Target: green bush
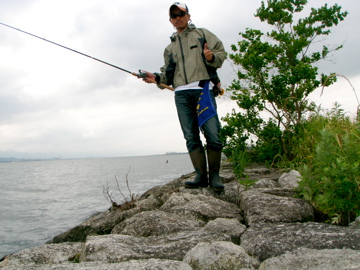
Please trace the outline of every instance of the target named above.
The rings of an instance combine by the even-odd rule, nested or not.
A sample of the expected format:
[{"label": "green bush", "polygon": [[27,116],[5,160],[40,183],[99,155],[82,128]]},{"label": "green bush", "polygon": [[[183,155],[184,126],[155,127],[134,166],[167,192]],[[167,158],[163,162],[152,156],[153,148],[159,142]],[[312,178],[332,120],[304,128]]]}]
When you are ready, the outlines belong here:
[{"label": "green bush", "polygon": [[[343,111],[336,107],[325,117],[318,115],[310,119],[306,125],[306,132],[303,132],[303,137],[298,139],[304,144],[298,149],[307,148],[307,157],[302,159],[304,161],[300,170],[303,176],[303,178],[299,185],[300,194],[306,199],[312,203],[315,208],[323,214],[328,217],[328,222],[341,225],[346,225],[360,215],[360,128],[357,122],[351,122],[349,118],[344,116]],[[317,124],[318,129],[314,128]]]}]

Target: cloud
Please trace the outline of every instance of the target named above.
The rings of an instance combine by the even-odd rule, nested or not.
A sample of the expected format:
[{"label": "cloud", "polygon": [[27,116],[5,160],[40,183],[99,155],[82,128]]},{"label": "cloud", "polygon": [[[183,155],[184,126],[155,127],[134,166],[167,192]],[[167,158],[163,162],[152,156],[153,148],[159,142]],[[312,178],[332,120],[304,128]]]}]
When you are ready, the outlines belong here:
[{"label": "cloud", "polygon": [[[172,91],[160,90],[154,85],[149,85],[127,73],[51,44],[0,25],[0,157],[80,157],[142,155],[163,153],[173,151],[186,152],[186,146],[178,121]],[[143,69],[156,72],[163,64],[163,51],[169,42],[169,37],[174,30],[168,20],[168,7],[173,2],[135,0],[131,1],[61,0],[14,0],[3,1],[0,16],[3,22],[133,72]],[[266,25],[253,16],[262,1],[227,0],[225,6],[223,1],[207,1],[195,0],[188,4],[192,20],[198,27],[208,28],[222,40],[227,51],[231,53],[230,46],[240,40],[239,32],[245,31],[247,27],[266,30]],[[331,62],[325,62],[319,65],[320,72],[337,72],[346,76],[352,81],[356,89],[359,84],[360,69],[355,55],[359,55],[359,35],[355,35],[360,19],[358,15],[360,3],[354,1],[342,3],[343,8],[351,14],[333,30],[333,35],[326,41],[330,44],[344,44],[344,49],[335,53]],[[339,99],[344,88],[354,102],[353,94],[346,83],[339,83],[336,90],[328,89],[321,98],[313,96],[321,102]],[[219,72],[224,86],[228,86],[236,76],[237,67],[227,60]],[[219,115],[224,116],[236,106],[229,98],[222,97],[217,99]],[[333,5],[335,0],[327,1],[309,0],[309,6],[327,3]],[[353,108],[355,104],[345,99],[346,104]]]}]

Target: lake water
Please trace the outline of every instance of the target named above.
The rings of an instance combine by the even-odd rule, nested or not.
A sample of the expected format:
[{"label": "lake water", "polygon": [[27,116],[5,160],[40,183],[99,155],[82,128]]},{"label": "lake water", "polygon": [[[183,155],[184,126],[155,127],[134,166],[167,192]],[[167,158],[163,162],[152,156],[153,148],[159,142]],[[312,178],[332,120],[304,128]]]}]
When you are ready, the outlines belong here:
[{"label": "lake water", "polygon": [[110,203],[106,200],[103,194],[103,188],[109,185],[115,201],[119,203],[124,200],[116,186],[115,175],[118,180],[121,190],[125,196],[129,195],[125,180],[128,173],[129,186],[132,193],[140,195],[152,187],[166,183],[194,170],[187,154],[175,154],[173,155],[160,155],[136,157],[60,160],[18,162],[0,163],[0,259],[4,256],[26,248],[37,246],[43,244],[58,234],[79,224],[96,212],[104,211],[110,207]]}]

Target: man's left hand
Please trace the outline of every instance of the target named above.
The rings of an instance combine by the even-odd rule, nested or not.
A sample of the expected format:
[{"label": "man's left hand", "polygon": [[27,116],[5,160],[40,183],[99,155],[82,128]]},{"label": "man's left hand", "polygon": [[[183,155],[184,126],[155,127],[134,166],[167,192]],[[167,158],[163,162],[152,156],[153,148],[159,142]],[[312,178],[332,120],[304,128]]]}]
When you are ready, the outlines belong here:
[{"label": "man's left hand", "polygon": [[214,56],[211,50],[208,49],[208,45],[206,42],[204,45],[204,53],[205,57],[208,62],[212,62],[214,60]]}]

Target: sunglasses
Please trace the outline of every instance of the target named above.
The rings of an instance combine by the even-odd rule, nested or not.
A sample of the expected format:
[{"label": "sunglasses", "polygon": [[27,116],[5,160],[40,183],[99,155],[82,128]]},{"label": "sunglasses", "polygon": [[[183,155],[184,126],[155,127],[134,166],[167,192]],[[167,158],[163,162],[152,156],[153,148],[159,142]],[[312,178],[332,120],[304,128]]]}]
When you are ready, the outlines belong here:
[{"label": "sunglasses", "polygon": [[185,16],[185,15],[188,13],[184,11],[180,11],[180,12],[176,14],[174,13],[170,14],[170,18],[172,19],[176,19],[178,16],[181,17]]}]

